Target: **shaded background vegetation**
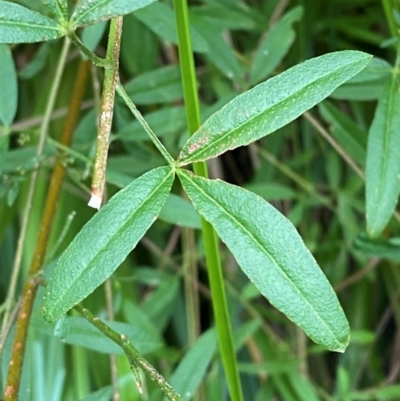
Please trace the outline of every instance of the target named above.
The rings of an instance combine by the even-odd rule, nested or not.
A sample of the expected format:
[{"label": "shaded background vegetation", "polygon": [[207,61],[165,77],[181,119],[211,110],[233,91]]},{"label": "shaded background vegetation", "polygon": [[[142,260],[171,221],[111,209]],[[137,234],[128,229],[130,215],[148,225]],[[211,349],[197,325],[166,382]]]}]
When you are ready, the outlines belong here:
[{"label": "shaded background vegetation", "polygon": [[[379,57],[362,79],[343,86],[329,99],[295,122],[250,147],[238,149],[210,163],[211,174],[256,192],[286,214],[296,227],[337,292],[351,326],[351,344],[343,355],[329,353],[312,343],[305,335],[261,297],[236,266],[234,260],[223,247],[223,261],[232,319],[236,335],[240,371],[246,400],[400,400],[400,386],[396,386],[400,370],[400,350],[398,294],[399,282],[398,222],[392,221],[381,240],[373,242],[365,238],[365,209],[363,172],[365,160],[367,135],[388,63],[393,63],[396,54],[390,43],[391,36],[383,2],[372,0],[281,1],[204,0],[190,2],[193,36],[203,120],[237,94],[303,60],[332,51],[346,49],[362,50]],[[113,305],[115,320],[128,323],[138,330],[138,342],[149,359],[167,379],[190,347],[188,335],[188,309],[202,333],[213,326],[201,238],[192,239],[182,226],[199,228],[199,219],[191,207],[180,198],[171,197],[158,220],[106,286]],[[32,257],[57,143],[80,56],[76,49],[70,52],[43,156],[35,159],[38,130],[61,48],[61,40],[38,44],[13,46],[12,51],[18,73],[18,112],[10,133],[0,137],[0,302],[5,300],[12,269],[22,214],[25,209],[29,175],[34,168],[40,171],[32,207],[22,259],[21,286]],[[140,11],[125,17],[119,70],[127,91],[171,153],[176,157],[187,134],[174,32],[174,17],[170,2],[164,1],[153,14]],[[113,352],[111,346],[77,321],[64,341],[53,334],[53,329],[40,320],[40,293],[31,328],[24,375],[23,400],[79,400],[104,387],[93,399],[110,399],[110,356],[88,348]],[[72,148],[65,157],[67,173],[45,264],[50,271],[57,257],[94,212],[86,206],[90,191],[90,178],[96,138],[96,109],[102,72],[92,69],[92,86],[88,90]],[[164,162],[122,103],[117,100],[107,174],[107,197],[142,173]],[[225,400],[227,394],[214,336],[210,335],[198,358],[210,363],[197,396],[199,400]],[[182,280],[184,250],[199,262],[198,292],[199,306],[189,310]],[[130,374],[130,369],[124,355],[116,358],[122,400],[141,400]],[[98,316],[107,317],[106,289],[102,286],[85,302]],[[96,52],[104,56],[106,40],[105,23],[83,33],[91,40],[100,39]],[[151,383],[146,383],[145,392],[150,400],[163,399]],[[2,376],[3,384],[10,351],[10,341],[2,354]],[[29,8],[42,9],[40,1],[18,1]]]}]

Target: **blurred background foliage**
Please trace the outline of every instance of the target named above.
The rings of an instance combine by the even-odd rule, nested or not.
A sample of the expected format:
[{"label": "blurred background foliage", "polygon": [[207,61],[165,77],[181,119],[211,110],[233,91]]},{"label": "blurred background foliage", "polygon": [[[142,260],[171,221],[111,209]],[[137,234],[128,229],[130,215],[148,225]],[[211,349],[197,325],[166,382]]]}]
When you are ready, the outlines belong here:
[{"label": "blurred background foliage", "polygon": [[[189,2],[193,42],[203,121],[236,95],[306,59],[336,50],[357,49],[377,56],[366,69],[313,110],[276,133],[248,147],[238,149],[210,162],[211,175],[252,190],[269,201],[293,222],[335,289],[351,325],[351,343],[344,354],[332,354],[313,344],[303,333],[264,300],[238,269],[232,256],[222,247],[223,263],[245,400],[261,401],[368,400],[400,400],[400,333],[399,328],[400,246],[398,222],[392,221],[379,240],[369,240],[365,234],[364,169],[368,131],[380,92],[396,56],[389,24],[399,18],[400,2],[391,2],[395,13],[385,14],[385,1],[369,0],[201,0]],[[191,241],[190,228],[198,235],[199,217],[176,187],[155,224],[106,285],[98,289],[84,302],[97,316],[107,319],[107,295],[120,332],[129,333],[135,345],[169,381],[189,397],[198,388],[195,400],[228,400],[227,391],[216,343],[201,238]],[[0,145],[0,303],[6,299],[31,172],[37,168],[39,175],[24,245],[19,291],[32,258],[51,170],[80,55],[71,47],[43,155],[35,157],[39,129],[61,48],[61,40],[11,47],[18,79],[18,90],[13,95],[18,101],[17,115],[9,130],[2,130]],[[109,353],[114,353],[121,400],[163,400],[159,390],[143,377],[144,397],[137,391],[127,360],[116,347],[77,316],[68,318],[69,330],[44,324],[40,314],[42,292],[38,293],[25,362],[21,400],[49,401],[109,400],[112,393]],[[125,17],[119,71],[128,93],[173,156],[177,156],[187,134],[176,42],[175,22],[171,1],[160,1]],[[87,207],[96,137],[96,119],[102,71],[92,69],[92,80],[87,92],[72,146],[65,157],[67,172],[46,259],[46,272],[51,271],[58,256],[94,212]],[[121,101],[117,98],[107,172],[107,198],[148,169],[165,163]],[[189,308],[182,281],[186,251],[199,263],[199,276],[196,280],[198,308]],[[81,30],[82,39],[101,56],[105,54],[107,22]],[[13,332],[2,348],[1,382],[4,386]],[[46,13],[40,0],[19,0],[20,4]],[[198,325],[201,339],[195,342],[188,335],[188,323]],[[9,78],[0,64],[0,82]]]}]

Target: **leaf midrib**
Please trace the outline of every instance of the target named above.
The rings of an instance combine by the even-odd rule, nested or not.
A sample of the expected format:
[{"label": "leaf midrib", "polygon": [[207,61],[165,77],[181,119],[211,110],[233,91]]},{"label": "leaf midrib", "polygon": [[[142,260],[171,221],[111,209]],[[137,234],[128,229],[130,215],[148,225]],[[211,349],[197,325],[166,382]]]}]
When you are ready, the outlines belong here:
[{"label": "leaf midrib", "polygon": [[[36,28],[52,30],[60,32],[59,25],[58,25],[54,22],[54,26],[48,25],[40,25],[22,22],[15,21],[3,20],[0,19],[0,25],[10,25],[15,26],[15,25],[23,27]],[[48,20],[52,22],[54,21],[50,20]]]},{"label": "leaf midrib", "polygon": [[231,220],[243,229],[255,243],[272,261],[278,268],[286,278],[288,281],[294,288],[298,294],[300,294],[302,299],[310,306],[314,313],[317,317],[333,336],[340,345],[342,343],[339,341],[329,325],[322,319],[313,306],[302,294],[291,278],[287,275],[285,271],[279,267],[279,265],[274,256],[269,253],[258,240],[257,238],[253,236],[251,232],[247,230],[245,226],[239,221],[232,217],[232,215],[228,213],[228,211],[215,201],[215,199],[210,196],[190,178],[190,176],[185,177],[202,193],[223,211],[226,216],[231,217]]},{"label": "leaf midrib", "polygon": [[172,168],[166,176],[160,183],[151,193],[135,210],[130,216],[120,227],[105,243],[96,253],[90,260],[86,265],[86,268],[81,271],[77,277],[73,280],[69,286],[59,297],[58,301],[54,303],[52,309],[48,309],[47,315],[50,315],[50,311],[53,310],[53,312],[65,296],[70,290],[73,286],[81,277],[87,270],[87,267],[91,265],[96,257],[101,251],[107,247],[107,246],[117,235],[127,225],[138,212],[149,201],[165,182],[169,179],[172,174],[174,174]]},{"label": "leaf midrib", "polygon": [[[222,136],[212,140],[209,145],[205,147],[201,150],[181,159],[181,165],[185,165],[193,162],[193,160],[198,161],[207,159],[207,156],[202,160],[201,155],[203,154],[215,145],[225,140],[229,136],[240,130],[248,124],[252,123],[256,119],[263,115],[263,114],[280,107],[297,95],[308,89],[311,85],[315,85],[320,81],[325,79],[331,75],[344,68],[348,68],[353,64],[360,62],[362,60],[357,60],[352,63],[344,66],[341,66],[327,74],[322,76],[315,80],[304,86],[299,90],[287,97],[265,109],[259,113],[255,114],[252,118],[247,120],[230,130],[225,132]],[[247,142],[240,145],[240,146],[244,146],[254,141],[252,139]],[[303,112],[315,106],[315,105],[310,107],[303,111]],[[264,136],[269,134],[273,132],[269,132],[268,134],[262,135]],[[233,149],[231,146],[227,150]],[[222,152],[214,156],[215,157],[222,153]],[[301,112],[299,116],[302,114]],[[256,140],[261,138],[257,138]]]},{"label": "leaf midrib", "polygon": [[[394,102],[395,104],[394,98],[392,95],[394,90],[396,90],[397,84],[397,80],[392,76],[392,81],[390,86],[388,106],[387,109],[387,114],[384,116],[388,116],[388,118],[385,117],[384,130],[384,137],[383,135],[384,142],[383,147],[385,150],[383,155],[390,153],[390,143],[391,119],[392,114],[393,116]],[[382,199],[383,193],[382,189],[387,185],[384,184],[388,181],[383,178],[386,176],[385,171],[387,170],[388,162],[389,157],[384,157],[382,168],[380,172],[379,189],[378,193],[380,194],[379,198]],[[379,199],[377,203],[380,203]],[[389,152],[386,151],[389,150]]]}]

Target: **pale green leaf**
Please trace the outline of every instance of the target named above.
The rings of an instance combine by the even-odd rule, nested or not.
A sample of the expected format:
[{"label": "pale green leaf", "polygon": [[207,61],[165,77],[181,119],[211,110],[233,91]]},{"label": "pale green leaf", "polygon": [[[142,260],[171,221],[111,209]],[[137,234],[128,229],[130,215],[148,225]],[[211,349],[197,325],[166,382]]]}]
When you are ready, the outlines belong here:
[{"label": "pale green leaf", "polygon": [[[212,359],[217,349],[217,338],[215,330],[211,329],[202,335],[190,349],[184,357],[177,368],[172,375],[169,381],[172,387],[185,399],[189,400],[196,391],[201,382]],[[168,400],[164,398],[164,401]]]},{"label": "pale green leaf", "polygon": [[209,118],[188,141],[182,150],[180,157],[180,164],[184,165],[218,156],[226,151],[251,143],[277,130],[295,119],[328,96],[333,90],[358,72],[367,65],[371,55],[357,51],[343,51],[328,54],[312,59],[300,64],[238,96]]},{"label": "pale green leaf", "polygon": [[[148,113],[144,115],[146,121],[159,138],[173,136],[180,132],[184,131],[186,127],[185,110],[183,106],[177,106],[175,107],[171,107],[165,108]],[[148,134],[144,130],[140,123],[136,120],[124,126],[117,134],[114,139],[125,141],[138,141],[149,140]]]},{"label": "pale green leaf", "polygon": [[0,43],[30,43],[44,41],[54,39],[63,36],[63,32],[62,27],[52,20],[37,12],[28,9],[20,5],[5,1],[0,1]]},{"label": "pale green leaf", "polygon": [[303,329],[313,340],[331,350],[343,351],[349,342],[349,326],[343,311],[331,286],[290,221],[264,200],[251,192],[218,180],[209,180],[194,176],[183,170],[178,170],[179,177],[187,194],[200,214],[213,225],[218,235],[225,243],[235,257],[240,267],[263,295],[277,308]]},{"label": "pale green leaf", "polygon": [[2,124],[8,126],[12,123],[16,114],[17,108],[18,94],[17,77],[11,50],[6,44],[0,44],[0,120],[0,125]]},{"label": "pale green leaf", "polygon": [[233,79],[237,81],[241,81],[243,74],[243,70],[237,59],[233,48],[226,40],[221,26],[213,23],[208,19],[195,13],[191,15],[191,21],[193,25],[205,40],[208,46],[208,50],[205,54],[209,61],[215,65],[221,72],[230,79]]},{"label": "pale green leaf", "polygon": [[351,100],[360,100],[365,101],[378,99],[384,85],[391,76],[392,66],[386,61],[380,58],[374,57],[363,70],[337,89],[332,94],[332,98]]},{"label": "pale green leaf", "polygon": [[125,89],[129,96],[131,97],[135,104],[150,104],[174,101],[182,98],[183,94],[180,71],[178,66],[174,65],[159,68],[155,70],[144,73],[134,78],[125,85]]},{"label": "pale green leaf", "polygon": [[115,195],[83,228],[61,256],[53,273],[49,280],[43,306],[43,315],[47,321],[54,321],[91,293],[111,275],[136,245],[157,217],[169,193],[174,177],[174,171],[169,167],[159,167],[141,176]]},{"label": "pale green leaf", "polygon": [[119,16],[123,16],[146,6],[157,0],[80,0],[77,4],[71,18],[71,24],[76,27],[93,24]]},{"label": "pale green leaf", "polygon": [[250,72],[249,80],[251,85],[253,85],[261,81],[271,74],[279,64],[283,58],[288,52],[294,41],[296,34],[295,30],[293,28],[293,24],[301,19],[303,14],[303,8],[300,6],[294,8],[287,13],[270,29],[265,37],[260,44],[254,57],[253,63]]},{"label": "pale green leaf", "polygon": [[200,217],[193,207],[191,203],[181,197],[174,194],[170,194],[165,203],[160,213],[159,218],[164,221],[172,224],[181,226],[199,229],[201,228],[201,222]]},{"label": "pale green leaf", "polygon": [[372,237],[379,236],[387,224],[395,209],[400,191],[400,98],[399,83],[397,77],[393,76],[386,84],[380,96],[374,118],[369,133],[368,139],[366,169],[366,210],[367,232]]},{"label": "pale green leaf", "polygon": [[[124,354],[123,349],[100,331],[83,317],[74,317],[67,317],[66,322],[68,322],[68,331],[61,340],[68,344],[82,346],[100,352],[114,354]],[[159,335],[140,325],[133,325],[126,323],[114,321],[111,322],[103,321],[115,331],[122,333],[130,340],[141,353],[147,354],[155,351],[163,347],[163,343]],[[44,322],[42,318],[38,316],[32,319],[32,325],[40,332],[47,335],[53,336],[57,323],[49,324]]]},{"label": "pale green leaf", "polygon": [[42,0],[43,2],[46,6],[51,12],[54,16],[58,17],[59,20],[67,20],[68,18],[68,9],[67,0]]}]

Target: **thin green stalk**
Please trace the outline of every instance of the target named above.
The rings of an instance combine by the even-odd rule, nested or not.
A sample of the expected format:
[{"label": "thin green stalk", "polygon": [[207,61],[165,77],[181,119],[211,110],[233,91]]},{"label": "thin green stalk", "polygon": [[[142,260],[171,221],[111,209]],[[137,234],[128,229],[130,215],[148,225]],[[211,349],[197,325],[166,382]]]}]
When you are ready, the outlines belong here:
[{"label": "thin green stalk", "polygon": [[395,5],[393,0],[382,0],[382,6],[383,6],[386,18],[390,31],[391,35],[394,37],[399,36],[399,34],[397,26],[395,20],[394,21],[393,10],[395,9]]},{"label": "thin green stalk", "polygon": [[[15,295],[16,287],[21,267],[22,256],[30,213],[38,174],[38,170],[34,169],[31,176],[29,185],[28,194],[24,211],[22,218],[20,234],[18,240],[16,253],[13,265],[7,297],[4,304],[5,313],[2,321],[2,325],[0,335],[0,356],[5,343],[6,335],[5,329],[8,325],[8,321],[15,301]],[[35,153],[38,160],[43,151],[51,118],[55,105],[55,103],[66,61],[70,45],[69,40],[64,41],[51,89],[43,119],[40,128],[39,142]]]},{"label": "thin green stalk", "polygon": [[170,165],[174,165],[175,161],[150,127],[145,120],[128,95],[123,87],[119,81],[116,88],[117,93],[121,96],[127,106],[138,121],[142,126],[156,147],[168,163]]},{"label": "thin green stalk", "polygon": [[74,307],[79,313],[104,334],[122,348],[128,359],[136,378],[138,388],[140,392],[142,392],[138,368],[143,369],[149,376],[152,381],[157,384],[165,396],[171,401],[183,401],[180,395],[166,382],[164,378],[136,349],[130,342],[125,335],[117,333],[98,318],[93,315],[89,310],[78,304]]},{"label": "thin green stalk", "polygon": [[193,346],[198,338],[200,333],[200,318],[198,292],[196,286],[197,277],[198,277],[196,258],[196,250],[194,230],[189,228],[182,228],[182,238],[183,258],[182,262],[183,268],[185,301],[186,309],[187,321],[188,341],[189,347]]},{"label": "thin green stalk", "polygon": [[[105,71],[102,98],[101,109],[99,118],[98,135],[92,183],[92,195],[88,205],[94,208],[99,209],[101,205],[105,186],[106,169],[112,121],[115,96],[115,90],[118,80],[118,74],[120,47],[123,17],[118,17],[111,20],[106,58],[107,64]],[[94,59],[90,58],[91,62]]]},{"label": "thin green stalk", "polygon": [[[69,33],[68,36],[69,40],[81,51],[84,56],[88,59],[95,65],[98,67],[108,68],[109,64],[109,60],[107,56],[106,59],[104,59],[99,57],[89,49],[82,43],[80,39],[75,32],[74,30],[73,32]],[[111,24],[114,20],[116,19],[112,20],[111,19]],[[110,26],[110,30],[111,32],[111,28]]]},{"label": "thin green stalk", "polygon": [[[242,401],[243,397],[235,352],[234,348],[232,330],[229,315],[223,277],[217,236],[211,224],[202,219],[202,231],[205,248],[206,259],[209,279],[212,297],[212,302],[219,342],[219,346],[228,386],[229,391],[232,401]],[[174,5],[178,36],[180,64],[188,126],[191,135],[197,130],[201,123],[196,79],[189,27],[189,20],[187,0],[174,0]],[[197,175],[204,177],[208,176],[207,166],[204,162],[194,164],[194,170]]]}]

